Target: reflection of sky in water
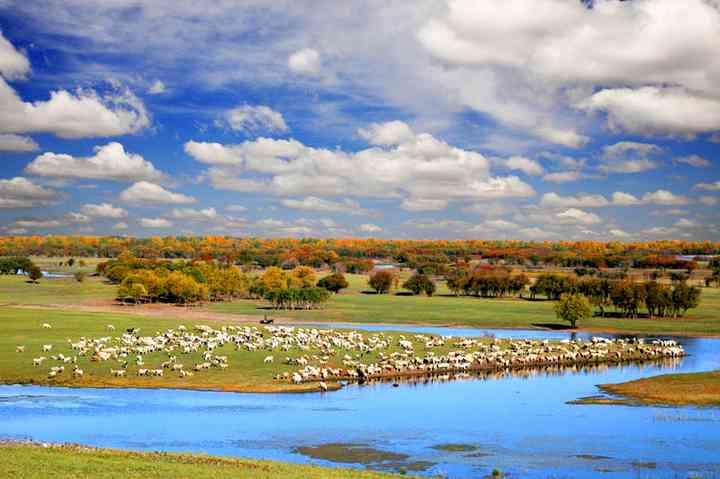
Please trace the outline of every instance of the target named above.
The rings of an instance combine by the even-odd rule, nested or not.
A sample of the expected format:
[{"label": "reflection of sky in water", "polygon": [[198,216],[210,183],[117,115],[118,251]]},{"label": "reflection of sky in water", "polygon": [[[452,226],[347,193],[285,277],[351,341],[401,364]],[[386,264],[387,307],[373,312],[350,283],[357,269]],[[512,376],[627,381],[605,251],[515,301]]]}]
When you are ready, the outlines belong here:
[{"label": "reflection of sky in water", "polygon": [[[677,477],[679,472],[720,473],[720,409],[566,405],[566,401],[598,393],[595,384],[630,380],[665,372],[707,370],[720,367],[720,339],[681,338],[690,355],[673,366],[648,364],[551,372],[537,371],[488,380],[422,381],[396,388],[387,383],[348,387],[330,394],[242,394],[164,390],[71,389],[12,386],[0,386],[0,436],[138,449],[199,452],[329,464],[291,452],[297,446],[332,442],[359,443],[412,455],[410,460],[425,460],[437,463],[427,474],[447,473],[452,477],[477,477],[496,467],[522,477],[591,477],[606,469],[605,477]],[[568,332],[488,331],[499,337],[567,338]],[[468,453],[444,452],[429,447],[444,443],[475,444],[480,449]],[[469,335],[477,330],[451,329],[452,336]],[[424,333],[447,332],[439,328],[411,328]],[[647,464],[655,462],[656,469],[643,469]]]}]

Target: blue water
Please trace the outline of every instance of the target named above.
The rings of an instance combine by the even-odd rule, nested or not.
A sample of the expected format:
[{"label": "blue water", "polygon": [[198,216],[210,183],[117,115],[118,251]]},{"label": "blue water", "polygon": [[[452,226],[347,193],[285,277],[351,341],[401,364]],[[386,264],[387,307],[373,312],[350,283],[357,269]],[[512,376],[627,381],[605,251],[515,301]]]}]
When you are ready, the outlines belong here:
[{"label": "blue water", "polygon": [[[567,405],[566,401],[598,393],[595,384],[619,382],[662,373],[701,371],[720,368],[720,339],[677,338],[691,355],[674,364],[651,364],[548,373],[543,372],[500,378],[404,384],[397,388],[387,383],[350,387],[328,394],[241,394],[169,390],[81,389],[11,386],[0,386],[0,437],[147,450],[186,451],[334,465],[296,453],[294,447],[335,442],[356,443],[410,455],[410,461],[430,461],[436,464],[421,474],[455,477],[480,477],[497,468],[516,477],[655,477],[684,478],[694,473],[704,477],[720,477],[720,409]],[[478,330],[401,327],[411,331],[460,335],[494,334],[499,337],[567,338],[569,333],[532,331]],[[473,444],[483,454],[443,452],[430,447],[444,443]],[[362,326],[366,329],[400,329],[393,326]]]}]

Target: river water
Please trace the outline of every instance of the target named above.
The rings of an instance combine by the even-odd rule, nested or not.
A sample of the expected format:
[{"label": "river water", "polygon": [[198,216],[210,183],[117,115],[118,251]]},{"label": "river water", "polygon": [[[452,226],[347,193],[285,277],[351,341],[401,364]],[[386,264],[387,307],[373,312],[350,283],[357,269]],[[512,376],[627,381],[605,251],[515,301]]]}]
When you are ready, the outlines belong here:
[{"label": "river water", "polygon": [[[720,409],[583,405],[568,405],[566,401],[597,394],[596,384],[620,382],[663,373],[703,371],[720,368],[720,339],[678,338],[690,355],[676,362],[548,372],[543,371],[492,378],[424,381],[394,387],[390,382],[348,387],[328,394],[243,394],[170,390],[114,389],[71,389],[28,386],[0,386],[0,437],[143,450],[184,451],[322,464],[397,470],[404,467],[414,474],[459,478],[482,477],[495,468],[514,477],[649,477],[686,478],[690,476],[720,477]],[[331,443],[355,444],[406,455],[405,459],[367,464],[347,464],[306,456],[295,448]],[[459,336],[495,335],[500,338],[569,338],[566,332],[515,331],[395,326],[334,325],[371,330],[399,330]],[[463,451],[448,451],[436,446],[446,444],[462,445]]]}]

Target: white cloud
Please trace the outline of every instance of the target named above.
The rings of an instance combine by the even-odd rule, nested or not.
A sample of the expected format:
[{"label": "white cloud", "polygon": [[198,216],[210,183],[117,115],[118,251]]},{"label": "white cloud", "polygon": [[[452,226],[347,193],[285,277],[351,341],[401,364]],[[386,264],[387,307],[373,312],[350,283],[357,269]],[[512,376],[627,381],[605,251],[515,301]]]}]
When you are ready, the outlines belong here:
[{"label": "white cloud", "polygon": [[601,218],[596,214],[587,212],[576,208],[570,208],[554,215],[554,221],[555,221],[561,224],[571,224],[590,225],[597,224],[602,222]]},{"label": "white cloud", "polygon": [[441,199],[406,198],[405,197],[400,206],[401,208],[408,211],[438,211],[447,208],[448,204],[447,200]]},{"label": "white cloud", "polygon": [[227,211],[234,212],[243,212],[247,211],[247,207],[240,205],[235,205],[228,205],[223,208]]},{"label": "white cloud", "polygon": [[119,207],[115,207],[111,204],[107,203],[103,203],[99,204],[86,204],[81,207],[81,212],[90,217],[107,218],[115,218],[115,219],[127,217],[128,213],[125,209]]},{"label": "white cloud", "polygon": [[688,155],[690,156],[679,157],[674,159],[675,162],[689,165],[694,167],[703,168],[712,166],[712,162],[699,155]]},{"label": "white cloud", "polygon": [[129,228],[128,224],[124,222],[117,222],[113,227],[113,229],[118,230],[125,230]]},{"label": "white cloud", "polygon": [[643,195],[642,200],[644,203],[648,203],[662,205],[686,205],[692,202],[690,199],[684,196],[678,195],[666,190],[661,189],[651,193],[647,193]]},{"label": "white cloud", "polygon": [[183,220],[198,221],[210,221],[215,220],[219,217],[215,208],[198,209],[186,208],[175,208],[171,213],[174,218]]},{"label": "white cloud", "polygon": [[544,168],[537,161],[521,156],[514,156],[507,159],[502,162],[507,169],[512,170],[518,170],[530,176],[539,176],[545,174]]},{"label": "white cloud", "polygon": [[692,137],[700,133],[712,132],[720,129],[720,100],[701,95],[694,94],[682,88],[668,88],[645,87],[636,89],[624,88],[602,90],[578,105],[581,109],[607,111],[609,127],[613,130],[645,135],[663,135]]},{"label": "white cloud", "polygon": [[148,90],[148,94],[152,95],[156,95],[165,93],[167,91],[166,88],[165,84],[160,80],[155,80]]},{"label": "white cloud", "polygon": [[368,233],[375,233],[382,232],[383,228],[377,225],[369,223],[365,223],[358,226],[358,230],[361,232]]},{"label": "white cloud", "polygon": [[686,218],[682,218],[675,222],[673,226],[677,228],[693,228],[698,226],[697,222],[693,220]]},{"label": "white cloud", "polygon": [[558,237],[556,233],[550,231],[544,230],[538,227],[528,227],[524,228],[520,228],[519,233],[524,237],[534,240],[540,240],[553,238]]},{"label": "white cloud", "polygon": [[557,183],[563,183],[576,181],[581,178],[581,172],[576,170],[577,171],[569,171],[549,173],[543,176],[542,180]]},{"label": "white cloud", "polygon": [[317,50],[309,48],[305,48],[291,54],[288,59],[288,66],[292,72],[304,75],[316,76],[319,75],[321,68],[320,54]]},{"label": "white cloud", "polygon": [[604,196],[597,194],[581,194],[573,196],[564,197],[553,192],[542,195],[540,206],[554,208],[577,207],[595,208],[608,206],[609,203]]},{"label": "white cloud", "polygon": [[173,227],[173,223],[168,220],[164,218],[140,218],[140,225],[145,228],[169,228]]},{"label": "white cloud", "polygon": [[3,36],[2,31],[0,31],[0,74],[9,80],[20,80],[25,78],[30,71],[30,63],[25,55],[21,53]]},{"label": "white cloud", "polygon": [[496,219],[494,220],[487,220],[482,223],[482,227],[483,226],[490,229],[501,230],[511,230],[519,228],[518,224],[508,221],[500,219]]},{"label": "white cloud", "polygon": [[282,204],[288,208],[305,210],[322,212],[343,213],[354,215],[361,215],[368,214],[368,211],[360,207],[358,202],[348,199],[339,202],[328,200],[313,196],[309,196],[300,200],[292,199],[288,199],[282,200]]},{"label": "white cloud", "polygon": [[720,191],[720,181],[718,181],[711,183],[707,183],[703,182],[696,184],[693,189],[697,190],[716,191]]},{"label": "white cloud", "polygon": [[415,135],[411,128],[405,123],[397,120],[383,123],[372,123],[366,128],[362,128],[358,129],[358,135],[372,145],[382,145],[384,146],[397,145],[414,140]]},{"label": "white cloud", "polygon": [[95,156],[87,157],[74,157],[70,155],[47,152],[35,158],[26,168],[26,172],[34,175],[61,178],[96,179],[122,181],[157,180],[163,178],[163,173],[159,171],[148,161],[138,154],[126,152],[122,144],[115,142],[111,142],[106,145],[94,147]]},{"label": "white cloud", "polygon": [[612,204],[620,206],[626,206],[637,205],[642,204],[642,200],[638,198],[631,194],[623,192],[614,192],[612,196]]},{"label": "white cloud", "polygon": [[58,200],[60,196],[57,191],[36,184],[29,180],[23,177],[16,177],[11,179],[0,179],[0,208],[23,208],[48,205]]},{"label": "white cloud", "polygon": [[141,181],[135,183],[120,194],[120,199],[125,202],[142,204],[140,203],[159,204],[165,203],[172,204],[180,204],[195,203],[197,199],[186,195],[169,191],[159,185],[145,181]]},{"label": "white cloud", "polygon": [[242,105],[227,111],[224,116],[224,120],[231,129],[235,130],[249,132],[265,131],[272,132],[285,132],[289,129],[284,119],[282,114],[264,105],[253,106],[249,105]]},{"label": "white cloud", "polygon": [[13,224],[15,227],[33,230],[34,229],[49,229],[66,227],[72,225],[85,224],[90,222],[90,218],[87,216],[79,213],[71,212],[61,217],[51,218],[24,218],[16,220]]},{"label": "white cloud", "polygon": [[606,172],[625,173],[638,173],[657,168],[660,164],[650,158],[664,151],[658,146],[653,144],[625,141],[603,147],[602,157],[605,162],[600,168]]},{"label": "white cloud", "polygon": [[311,195],[319,197],[351,195],[361,197],[388,198],[420,198],[424,200],[468,200],[534,196],[535,190],[516,176],[495,177],[489,176],[489,161],[482,155],[473,151],[456,148],[428,134],[418,134],[400,144],[386,147],[373,147],[352,153],[340,150],[318,149],[306,146],[296,140],[277,140],[262,138],[236,145],[223,145],[215,143],[186,142],[185,151],[198,161],[215,166],[205,174],[215,188],[239,191],[259,191],[282,196]]},{"label": "white cloud", "polygon": [[51,133],[63,138],[73,139],[80,138],[117,136],[135,133],[149,126],[150,119],[143,102],[127,89],[115,91],[102,97],[92,90],[79,89],[74,94],[64,90],[51,91],[50,100],[44,101],[24,102],[10,86],[0,76],[0,133]]},{"label": "white cloud", "polygon": [[626,238],[630,236],[630,234],[621,229],[610,229],[609,232],[610,235],[617,238]]},{"label": "white cloud", "polygon": [[37,143],[30,137],[13,134],[0,134],[0,152],[29,152],[37,150],[39,147]]}]

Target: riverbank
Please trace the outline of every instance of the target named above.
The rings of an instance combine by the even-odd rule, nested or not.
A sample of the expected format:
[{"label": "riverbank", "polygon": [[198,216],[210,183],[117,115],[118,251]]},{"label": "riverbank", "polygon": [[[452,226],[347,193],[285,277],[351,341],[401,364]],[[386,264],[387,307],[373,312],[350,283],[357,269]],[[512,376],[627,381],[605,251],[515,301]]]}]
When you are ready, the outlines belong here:
[{"label": "riverbank", "polygon": [[618,384],[604,384],[597,386],[604,392],[617,397],[597,397],[583,398],[573,402],[573,404],[606,404],[629,405],[652,405],[720,407],[720,371],[709,372],[661,375]]},{"label": "riverbank", "polygon": [[468,338],[394,332],[268,327],[258,325],[213,323],[209,325],[154,318],[52,311],[40,315],[29,309],[10,311],[0,308],[0,383],[93,388],[153,388],[272,393],[277,392],[314,392],[340,389],[340,381],[360,382],[406,377],[538,368],[576,367],[678,358],[685,353],[673,344],[645,344],[633,341],[570,342],[530,340],[497,340],[491,337]]},{"label": "riverbank", "polygon": [[7,442],[0,445],[0,453],[3,459],[0,463],[0,477],[19,479],[77,479],[81,478],[108,479],[112,478],[137,479],[191,478],[196,479],[272,479],[276,478],[299,479],[387,479],[405,476],[354,469],[328,468],[317,466],[211,456],[196,454],[151,453],[135,452],[113,449],[101,449],[75,445],[42,445],[34,443]]}]

